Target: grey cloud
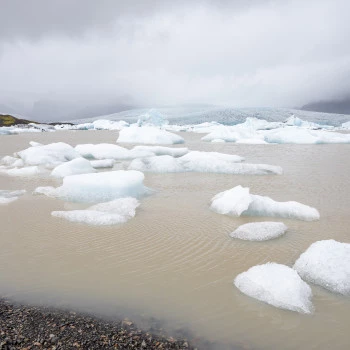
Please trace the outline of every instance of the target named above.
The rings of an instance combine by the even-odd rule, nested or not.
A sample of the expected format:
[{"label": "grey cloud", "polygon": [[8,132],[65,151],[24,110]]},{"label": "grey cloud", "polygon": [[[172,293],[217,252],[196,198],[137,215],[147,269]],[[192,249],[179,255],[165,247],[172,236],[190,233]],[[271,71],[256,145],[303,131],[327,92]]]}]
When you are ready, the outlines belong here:
[{"label": "grey cloud", "polygon": [[67,1],[34,1],[1,1],[0,19],[0,82],[0,103],[10,105],[21,102],[24,111],[30,111],[36,101],[51,101],[54,106],[59,105],[83,109],[90,105],[123,104],[123,96],[132,96],[132,104],[152,106],[168,104],[195,103],[205,103],[241,106],[297,106],[313,101],[338,98],[348,95],[350,83],[350,23],[347,18],[350,11],[350,3],[344,0],[228,1],[203,0],[199,1]]}]

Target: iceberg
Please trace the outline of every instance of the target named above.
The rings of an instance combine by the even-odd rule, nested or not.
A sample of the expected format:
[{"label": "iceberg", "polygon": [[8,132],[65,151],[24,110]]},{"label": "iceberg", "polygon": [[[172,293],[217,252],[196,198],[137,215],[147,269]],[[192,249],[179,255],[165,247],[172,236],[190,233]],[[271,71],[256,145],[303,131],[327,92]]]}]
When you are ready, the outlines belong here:
[{"label": "iceberg", "polygon": [[263,164],[239,164],[244,158],[234,155],[225,154],[214,152],[208,152],[192,151],[181,157],[175,158],[167,155],[165,156],[160,156],[148,157],[134,160],[130,163],[129,168],[130,169],[148,172],[169,172],[204,172],[211,173],[234,174],[260,175],[273,174],[282,174],[282,167]]},{"label": "iceberg", "polygon": [[153,144],[179,144],[184,143],[184,139],[180,136],[169,132],[165,130],[150,126],[144,126],[140,127],[136,125],[133,125],[128,128],[124,128],[119,132],[119,136],[117,142],[124,143],[130,143]]},{"label": "iceberg", "polygon": [[147,112],[139,116],[137,123],[138,126],[156,126],[158,127],[166,125],[169,123],[160,112],[155,109],[152,109]]},{"label": "iceberg", "polygon": [[78,174],[79,174],[93,173],[97,171],[94,169],[89,161],[83,158],[77,158],[59,165],[52,170],[51,175],[52,177],[56,177],[59,178],[71,175]]},{"label": "iceberg", "polygon": [[33,192],[36,194],[43,194],[54,198],[58,198],[67,201],[77,202],[98,203],[109,201],[120,198],[127,197],[139,197],[148,193],[149,189],[143,185],[144,173],[137,171],[129,171],[120,170],[116,171],[104,172],[89,174],[73,175],[64,177],[62,186],[56,188],[48,186],[49,187],[39,187]]},{"label": "iceberg", "polygon": [[139,201],[134,198],[129,197],[127,198],[122,198],[118,199],[108,202],[98,204],[90,207],[84,210],[62,211],[53,211],[51,214],[56,217],[63,218],[67,220],[72,222],[83,223],[90,225],[102,226],[103,225],[114,225],[124,223],[130,219],[135,216],[136,209],[139,205]]},{"label": "iceberg", "polygon": [[279,237],[285,233],[288,227],[283,223],[279,222],[255,222],[253,223],[248,223],[240,226],[234,231],[229,235],[233,238],[236,238],[244,240],[255,241],[264,241],[272,239]]},{"label": "iceberg", "polygon": [[339,293],[350,297],[350,243],[343,243],[333,240],[322,240],[314,243],[298,258],[293,267],[298,272],[301,277],[311,283],[319,285],[333,292]]},{"label": "iceberg", "polygon": [[27,149],[17,152],[15,155],[21,158],[26,165],[30,165],[34,166],[37,165],[41,165],[45,166],[49,168],[53,168],[58,165],[64,162],[72,160],[81,156],[75,151],[73,147],[67,144],[62,142],[57,143],[53,143],[46,145],[39,145],[33,146]]},{"label": "iceberg", "polygon": [[312,291],[309,285],[301,279],[296,271],[287,266],[275,263],[269,263],[261,265],[253,266],[248,270],[238,275],[234,281],[234,285],[243,293],[251,297],[279,308],[308,314],[313,311],[312,298]]},{"label": "iceberg", "polygon": [[15,201],[27,191],[24,190],[9,191],[7,190],[0,190],[0,205],[5,205]]},{"label": "iceberg", "polygon": [[237,186],[229,190],[219,193],[211,199],[211,209],[220,214],[228,214],[234,216],[239,216],[243,215],[250,216],[256,216],[279,217],[309,221],[318,220],[320,217],[319,213],[316,209],[294,201],[282,202],[278,202],[266,196],[262,196],[250,194],[250,190],[241,186]]},{"label": "iceberg", "polygon": [[103,159],[125,160],[129,160],[141,157],[147,157],[155,155],[152,152],[144,150],[129,150],[120,146],[112,144],[100,143],[102,144],[80,144],[75,147],[76,152],[81,156],[88,159],[102,160]]},{"label": "iceberg", "polygon": [[37,166],[27,166],[29,167],[16,168],[18,167],[12,168],[0,168],[0,172],[9,176],[20,177],[29,177],[39,175],[44,173],[45,171]]},{"label": "iceberg", "polygon": [[24,166],[24,164],[23,160],[15,157],[9,156],[5,156],[0,160],[0,164],[2,164],[11,167],[20,167]]},{"label": "iceberg", "polygon": [[131,150],[133,151],[149,153],[152,153],[157,156],[166,155],[168,155],[174,157],[179,157],[183,156],[188,153],[188,148],[175,148],[159,146],[136,146]]},{"label": "iceberg", "polygon": [[342,123],[341,127],[345,129],[350,129],[350,121],[344,123]]},{"label": "iceberg", "polygon": [[112,168],[114,166],[115,162],[115,160],[113,159],[103,159],[101,160],[91,160],[90,163],[92,167],[96,169],[103,168]]}]

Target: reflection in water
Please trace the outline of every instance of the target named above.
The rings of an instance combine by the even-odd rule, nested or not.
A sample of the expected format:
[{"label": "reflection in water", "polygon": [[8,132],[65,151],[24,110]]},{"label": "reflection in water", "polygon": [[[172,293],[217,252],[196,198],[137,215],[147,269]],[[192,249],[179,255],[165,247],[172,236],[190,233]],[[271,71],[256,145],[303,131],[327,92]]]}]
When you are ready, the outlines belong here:
[{"label": "reflection in water", "polygon": [[[46,179],[23,179],[0,176],[0,189],[26,189],[28,193],[15,202],[0,209],[1,232],[0,271],[0,292],[11,296],[60,303],[75,303],[85,309],[110,313],[117,309],[130,310],[170,320],[177,328],[189,324],[196,335],[222,341],[238,341],[255,348],[332,348],[345,349],[350,341],[348,329],[350,310],[350,300],[312,285],[315,314],[307,316],[274,308],[243,295],[234,287],[232,281],[236,275],[254,265],[272,261],[291,266],[299,255],[314,241],[331,238],[349,243],[348,197],[350,193],[348,174],[350,170],[349,145],[254,145],[214,144],[199,142],[202,135],[184,134],[187,147],[194,150],[216,151],[244,156],[247,161],[283,166],[283,176],[243,176],[189,173],[181,174],[146,174],[145,185],[158,191],[153,195],[143,199],[135,217],[124,225],[109,227],[92,227],[68,222],[51,216],[51,211],[87,207],[40,196],[32,196],[31,192],[36,186],[58,185],[61,181]],[[316,222],[282,220],[290,228],[285,235],[275,240],[264,242],[251,242],[231,239],[228,234],[243,223],[262,220],[259,218],[232,218],[209,211],[210,199],[217,193],[237,185],[250,187],[252,193],[269,196],[278,201],[295,200],[317,208],[321,215],[321,220]],[[61,132],[1,137],[0,157],[25,148],[30,140],[46,143],[64,140],[72,145],[79,143],[116,142],[117,132]]]}]

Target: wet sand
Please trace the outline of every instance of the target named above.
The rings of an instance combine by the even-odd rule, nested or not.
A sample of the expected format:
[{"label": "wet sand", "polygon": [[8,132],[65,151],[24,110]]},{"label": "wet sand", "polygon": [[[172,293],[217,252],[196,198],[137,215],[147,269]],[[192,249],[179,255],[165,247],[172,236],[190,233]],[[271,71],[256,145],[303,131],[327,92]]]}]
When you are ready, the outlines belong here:
[{"label": "wet sand", "polygon": [[[284,348],[347,349],[350,342],[348,327],[350,319],[350,299],[312,285],[315,314],[308,316],[275,308],[241,294],[231,283],[236,275],[254,265],[272,261],[291,266],[302,252],[314,241],[331,238],[349,243],[350,217],[348,213],[350,186],[348,175],[350,170],[349,145],[249,145],[204,143],[199,140],[202,135],[181,133],[186,141],[185,146],[193,150],[216,151],[244,156],[247,162],[281,165],[285,173],[280,176],[239,176],[216,174],[146,174],[145,184],[157,191],[154,195],[143,199],[135,217],[124,225],[111,227],[93,227],[72,223],[50,216],[51,211],[84,207],[83,205],[68,203],[42,196],[32,196],[31,192],[39,185],[59,185],[60,181],[41,178],[25,179],[0,176],[0,189],[27,189],[28,193],[15,202],[0,209],[1,234],[0,269],[1,294],[16,299],[41,302],[53,305],[71,305],[81,310],[111,315],[118,309],[134,315],[144,314],[167,320],[168,327],[174,329],[189,328],[196,337],[261,349]],[[269,242],[246,242],[232,239],[227,235],[241,224],[271,218],[233,218],[214,213],[209,210],[210,199],[217,193],[238,185],[250,187],[251,193],[269,196],[277,201],[294,200],[317,208],[322,216],[319,222],[282,220],[290,228],[285,236]],[[95,131],[70,132],[63,132],[2,136],[1,141],[0,157],[27,147],[30,140],[46,143],[62,141],[75,145],[81,143],[116,142],[117,132]]]}]

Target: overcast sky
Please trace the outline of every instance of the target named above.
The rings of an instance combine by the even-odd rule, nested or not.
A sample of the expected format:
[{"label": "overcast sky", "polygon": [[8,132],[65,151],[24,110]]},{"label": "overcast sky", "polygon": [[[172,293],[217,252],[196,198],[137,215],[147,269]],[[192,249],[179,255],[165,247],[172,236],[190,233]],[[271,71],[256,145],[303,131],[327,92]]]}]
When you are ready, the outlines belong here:
[{"label": "overcast sky", "polygon": [[75,104],[110,103],[115,99],[125,99],[139,105],[168,105],[188,103],[202,103],[238,106],[299,106],[311,101],[344,97],[350,93],[350,1],[346,0],[231,0],[174,1],[130,0],[126,1],[108,0],[0,0],[0,104],[21,104],[28,107],[38,100],[62,101]]}]

